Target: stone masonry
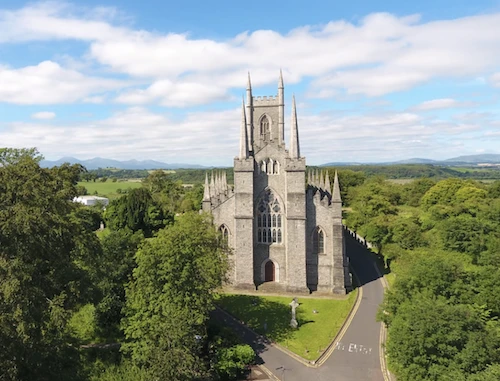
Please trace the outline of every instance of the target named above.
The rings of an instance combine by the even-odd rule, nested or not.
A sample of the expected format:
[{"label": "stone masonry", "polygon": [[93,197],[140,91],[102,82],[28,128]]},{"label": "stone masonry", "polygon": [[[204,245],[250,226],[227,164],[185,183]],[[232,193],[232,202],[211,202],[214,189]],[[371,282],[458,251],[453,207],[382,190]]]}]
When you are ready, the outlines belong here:
[{"label": "stone masonry", "polygon": [[262,284],[272,282],[275,289],[290,292],[326,292],[344,294],[352,288],[345,248],[342,221],[342,204],[337,174],[333,180],[333,188],[327,172],[308,171],[306,184],[306,159],[300,155],[299,135],[295,99],[293,98],[289,148],[285,146],[284,128],[284,89],[282,76],[280,72],[277,96],[253,97],[249,75],[246,93],[247,97],[246,104],[242,104],[239,156],[234,159],[234,189],[227,184],[225,172],[213,174],[210,180],[206,175],[203,210],[212,214],[216,225],[233,250],[230,280],[235,288],[258,289]]}]

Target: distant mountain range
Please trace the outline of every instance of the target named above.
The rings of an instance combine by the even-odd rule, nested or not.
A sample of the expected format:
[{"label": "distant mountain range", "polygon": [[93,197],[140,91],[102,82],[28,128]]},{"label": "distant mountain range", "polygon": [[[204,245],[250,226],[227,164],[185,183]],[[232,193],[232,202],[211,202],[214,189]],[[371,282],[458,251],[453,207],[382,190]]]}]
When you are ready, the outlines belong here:
[{"label": "distant mountain range", "polygon": [[[193,164],[167,163],[151,160],[142,160],[144,161],[132,160],[122,161],[97,157],[89,160],[81,160],[71,157],[64,157],[55,161],[41,160],[41,166],[46,167],[58,166],[67,162],[71,164],[81,164],[89,170],[101,168],[132,169],[192,169],[203,169],[209,167]],[[420,158],[414,158],[391,162],[366,163],[356,162],[330,162],[319,166],[340,166],[363,165],[386,165],[409,164],[427,164],[452,166],[465,165],[490,164],[500,164],[500,154],[479,154],[473,155],[460,156],[444,160],[435,160]]]},{"label": "distant mountain range", "polygon": [[321,166],[340,166],[363,165],[371,164],[374,165],[387,165],[410,164],[422,164],[445,165],[451,166],[464,165],[491,164],[500,164],[500,154],[479,154],[475,155],[470,155],[460,156],[444,160],[436,160],[420,158],[414,158],[391,162],[365,163],[357,162],[332,162],[320,165]]},{"label": "distant mountain range", "polygon": [[58,166],[64,163],[76,164],[80,164],[84,166],[89,170],[101,168],[131,169],[135,170],[150,169],[178,169],[182,168],[189,169],[201,169],[206,167],[199,165],[174,163],[170,164],[152,160],[142,160],[144,161],[132,160],[122,161],[97,157],[89,160],[82,160],[72,157],[64,157],[55,161],[42,160],[40,164],[43,167],[49,167]]}]

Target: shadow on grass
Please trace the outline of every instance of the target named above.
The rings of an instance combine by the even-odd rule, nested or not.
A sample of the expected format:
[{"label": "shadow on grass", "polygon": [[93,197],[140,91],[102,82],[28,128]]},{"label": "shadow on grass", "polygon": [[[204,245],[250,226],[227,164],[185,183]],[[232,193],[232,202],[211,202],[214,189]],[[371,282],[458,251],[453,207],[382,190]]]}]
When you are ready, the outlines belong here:
[{"label": "shadow on grass", "polygon": [[[217,303],[222,308],[243,323],[258,333],[267,337],[272,341],[279,342],[286,340],[292,336],[294,329],[290,327],[291,313],[291,308],[285,304],[279,302],[248,295],[227,295],[221,295]],[[300,316],[300,310],[297,308],[297,320],[300,325],[306,324],[313,321],[301,321]]]}]

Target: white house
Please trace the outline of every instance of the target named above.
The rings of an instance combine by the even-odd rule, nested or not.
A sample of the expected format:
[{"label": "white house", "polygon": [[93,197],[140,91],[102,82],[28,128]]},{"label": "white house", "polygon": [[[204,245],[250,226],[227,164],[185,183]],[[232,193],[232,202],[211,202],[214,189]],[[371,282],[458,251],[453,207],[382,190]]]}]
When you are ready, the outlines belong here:
[{"label": "white house", "polygon": [[73,202],[78,202],[83,204],[87,206],[92,206],[97,204],[101,204],[104,208],[105,207],[109,204],[109,200],[108,198],[90,195],[81,195],[83,196],[78,196],[73,199]]}]

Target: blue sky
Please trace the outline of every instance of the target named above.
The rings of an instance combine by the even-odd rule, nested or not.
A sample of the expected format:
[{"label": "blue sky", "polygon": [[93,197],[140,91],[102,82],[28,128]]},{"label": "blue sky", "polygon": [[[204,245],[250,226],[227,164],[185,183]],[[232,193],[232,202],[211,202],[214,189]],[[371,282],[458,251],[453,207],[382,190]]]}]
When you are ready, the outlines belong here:
[{"label": "blue sky", "polygon": [[208,2],[191,0],[180,2],[148,1],[22,2],[1,0],[0,8],[0,146],[35,147],[49,160],[69,156],[85,159],[98,156],[119,159],[153,159],[167,162],[230,165],[238,151],[240,100],[245,91],[246,73],[251,72],[254,95],[276,95],[279,70],[283,70],[287,116],[292,95],[296,95],[302,154],[310,165],[338,161],[378,162],[416,157],[443,159],[464,154],[500,153],[500,1],[353,1],[349,2],[299,1]]}]

